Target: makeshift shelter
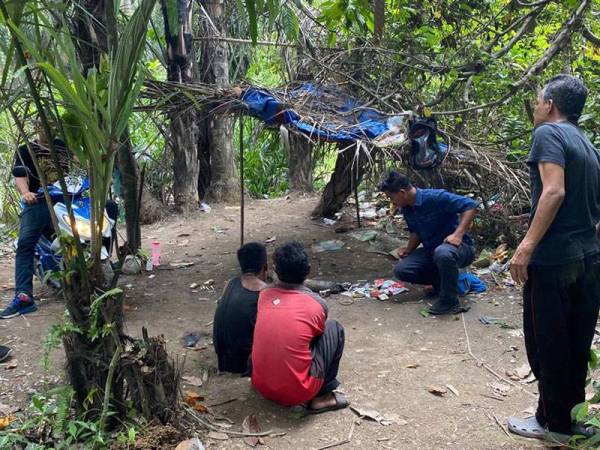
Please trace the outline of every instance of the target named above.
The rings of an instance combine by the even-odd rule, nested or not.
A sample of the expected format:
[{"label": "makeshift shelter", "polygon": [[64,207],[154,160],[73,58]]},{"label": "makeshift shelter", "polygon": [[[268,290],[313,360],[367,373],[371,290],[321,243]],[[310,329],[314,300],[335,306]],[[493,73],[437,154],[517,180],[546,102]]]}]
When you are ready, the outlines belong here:
[{"label": "makeshift shelter", "polygon": [[[334,172],[322,195],[319,203],[313,212],[313,216],[330,216],[341,208],[349,195],[356,190],[364,174],[368,172],[375,155],[382,154],[387,158],[407,162],[406,152],[401,151],[407,142],[407,123],[412,111],[405,111],[386,114],[369,106],[372,102],[361,102],[335,86],[320,86],[310,83],[304,83],[277,89],[266,89],[249,86],[238,86],[227,89],[205,84],[182,84],[152,81],[147,83],[143,92],[147,102],[142,109],[160,109],[184,113],[190,109],[208,111],[212,114],[244,114],[260,119],[269,127],[277,129],[282,126],[291,132],[301,134],[313,142],[333,142],[338,144],[339,151]],[[443,134],[448,146],[445,150],[449,160],[445,163],[455,188],[475,189],[484,200],[501,191],[506,202],[510,201],[513,205],[526,204],[528,195],[525,185],[526,176],[520,168],[508,166],[502,154],[494,155],[494,148],[480,153],[468,142]],[[452,143],[460,143],[460,151],[452,151]],[[243,236],[243,183],[242,179],[242,232]],[[240,148],[240,161],[243,165],[243,148]],[[417,179],[424,176],[419,173],[412,173]],[[357,219],[360,225],[360,218],[357,211]]]}]

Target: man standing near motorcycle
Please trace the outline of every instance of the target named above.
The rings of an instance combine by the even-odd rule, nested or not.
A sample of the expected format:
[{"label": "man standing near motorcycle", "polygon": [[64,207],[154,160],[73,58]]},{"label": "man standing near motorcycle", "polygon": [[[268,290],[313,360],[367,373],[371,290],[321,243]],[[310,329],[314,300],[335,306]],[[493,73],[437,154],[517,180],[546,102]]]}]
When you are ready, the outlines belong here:
[{"label": "man standing near motorcycle", "polygon": [[[43,196],[37,193],[41,185],[40,177],[30,153],[29,148],[34,155],[39,169],[45,175],[48,185],[58,181],[58,172],[51,158],[49,148],[49,139],[40,123],[36,124],[37,140],[21,146],[16,151],[15,163],[12,171],[17,189],[21,195],[22,202],[24,206],[20,216],[20,224],[15,265],[15,296],[9,306],[0,313],[0,319],[8,319],[16,316],[33,312],[37,310],[33,295],[34,255],[36,244],[44,233],[52,231],[52,226],[49,208]],[[64,142],[59,139],[54,139],[53,144],[58,154],[61,167],[64,173],[68,172],[70,155]]]}]

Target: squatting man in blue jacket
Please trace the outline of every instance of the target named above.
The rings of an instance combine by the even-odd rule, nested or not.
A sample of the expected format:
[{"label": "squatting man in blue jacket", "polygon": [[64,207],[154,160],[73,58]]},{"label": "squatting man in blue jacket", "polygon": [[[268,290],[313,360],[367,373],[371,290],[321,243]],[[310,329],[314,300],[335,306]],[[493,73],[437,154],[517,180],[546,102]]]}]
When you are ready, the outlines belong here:
[{"label": "squatting man in blue jacket", "polygon": [[467,266],[473,261],[475,254],[471,237],[466,233],[474,218],[479,204],[474,200],[439,189],[423,189],[413,186],[405,175],[392,171],[378,188],[387,195],[396,207],[400,208],[408,227],[410,234],[407,246],[399,250],[400,260],[394,268],[394,274],[400,281],[433,286],[432,294],[438,298],[429,309],[429,313],[438,315],[445,314],[455,314],[467,310],[459,304],[458,293],[458,281],[459,269]]}]

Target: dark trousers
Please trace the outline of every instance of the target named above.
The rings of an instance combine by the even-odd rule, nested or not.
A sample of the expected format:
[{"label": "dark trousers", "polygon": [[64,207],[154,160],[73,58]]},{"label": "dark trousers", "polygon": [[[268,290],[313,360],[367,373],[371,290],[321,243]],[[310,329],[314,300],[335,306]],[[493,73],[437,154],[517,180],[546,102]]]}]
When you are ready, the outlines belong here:
[{"label": "dark trousers", "polygon": [[530,266],[528,280],[524,287],[523,323],[527,355],[532,371],[538,380],[539,398],[536,416],[541,425],[548,427],[551,432],[569,433],[571,426],[570,412],[575,405],[585,400],[585,386],[590,349],[598,316],[600,301],[600,254],[575,263],[553,266]]},{"label": "dark trousers", "polygon": [[458,281],[459,269],[470,264],[474,258],[474,250],[472,246],[463,243],[458,247],[445,243],[433,249],[429,249],[421,247],[414,251],[405,258],[399,261],[394,268],[394,274],[399,280],[415,284],[432,285],[439,294],[442,302],[449,304],[458,303]]},{"label": "dark trousers", "polygon": [[340,384],[336,377],[338,373],[340,361],[342,356],[345,342],[345,334],[343,326],[335,320],[327,320],[324,333],[313,341],[311,348],[313,359],[310,372],[313,377],[325,379],[323,385],[317,396],[322,396],[336,389]]},{"label": "dark trousers", "polygon": [[[33,293],[34,257],[35,247],[42,235],[52,236],[53,232],[53,228],[50,215],[46,201],[43,199],[38,199],[37,203],[25,205],[20,217],[20,223],[15,262],[15,294],[25,293],[32,297]],[[112,201],[108,201],[106,207],[107,214],[111,219],[116,220],[118,216],[118,207],[116,203]],[[110,245],[110,239],[103,244]]]},{"label": "dark trousers", "polygon": [[16,252],[15,267],[15,294],[23,293],[33,296],[34,253],[36,245],[42,235],[46,234],[50,235],[53,230],[50,215],[47,204],[43,199],[38,199],[37,203],[26,205],[21,213],[20,222],[19,234]]}]

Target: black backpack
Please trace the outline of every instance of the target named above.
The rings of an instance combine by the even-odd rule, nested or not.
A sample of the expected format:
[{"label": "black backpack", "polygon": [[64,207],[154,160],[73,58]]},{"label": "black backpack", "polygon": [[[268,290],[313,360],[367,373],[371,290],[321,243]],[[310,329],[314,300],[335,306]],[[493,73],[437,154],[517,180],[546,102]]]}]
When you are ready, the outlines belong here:
[{"label": "black backpack", "polygon": [[438,166],[442,163],[446,156],[448,148],[445,144],[437,142],[437,123],[435,119],[431,117],[417,117],[410,122],[409,127],[409,137],[411,144],[409,159],[409,164],[413,169],[418,170],[432,169]]}]

